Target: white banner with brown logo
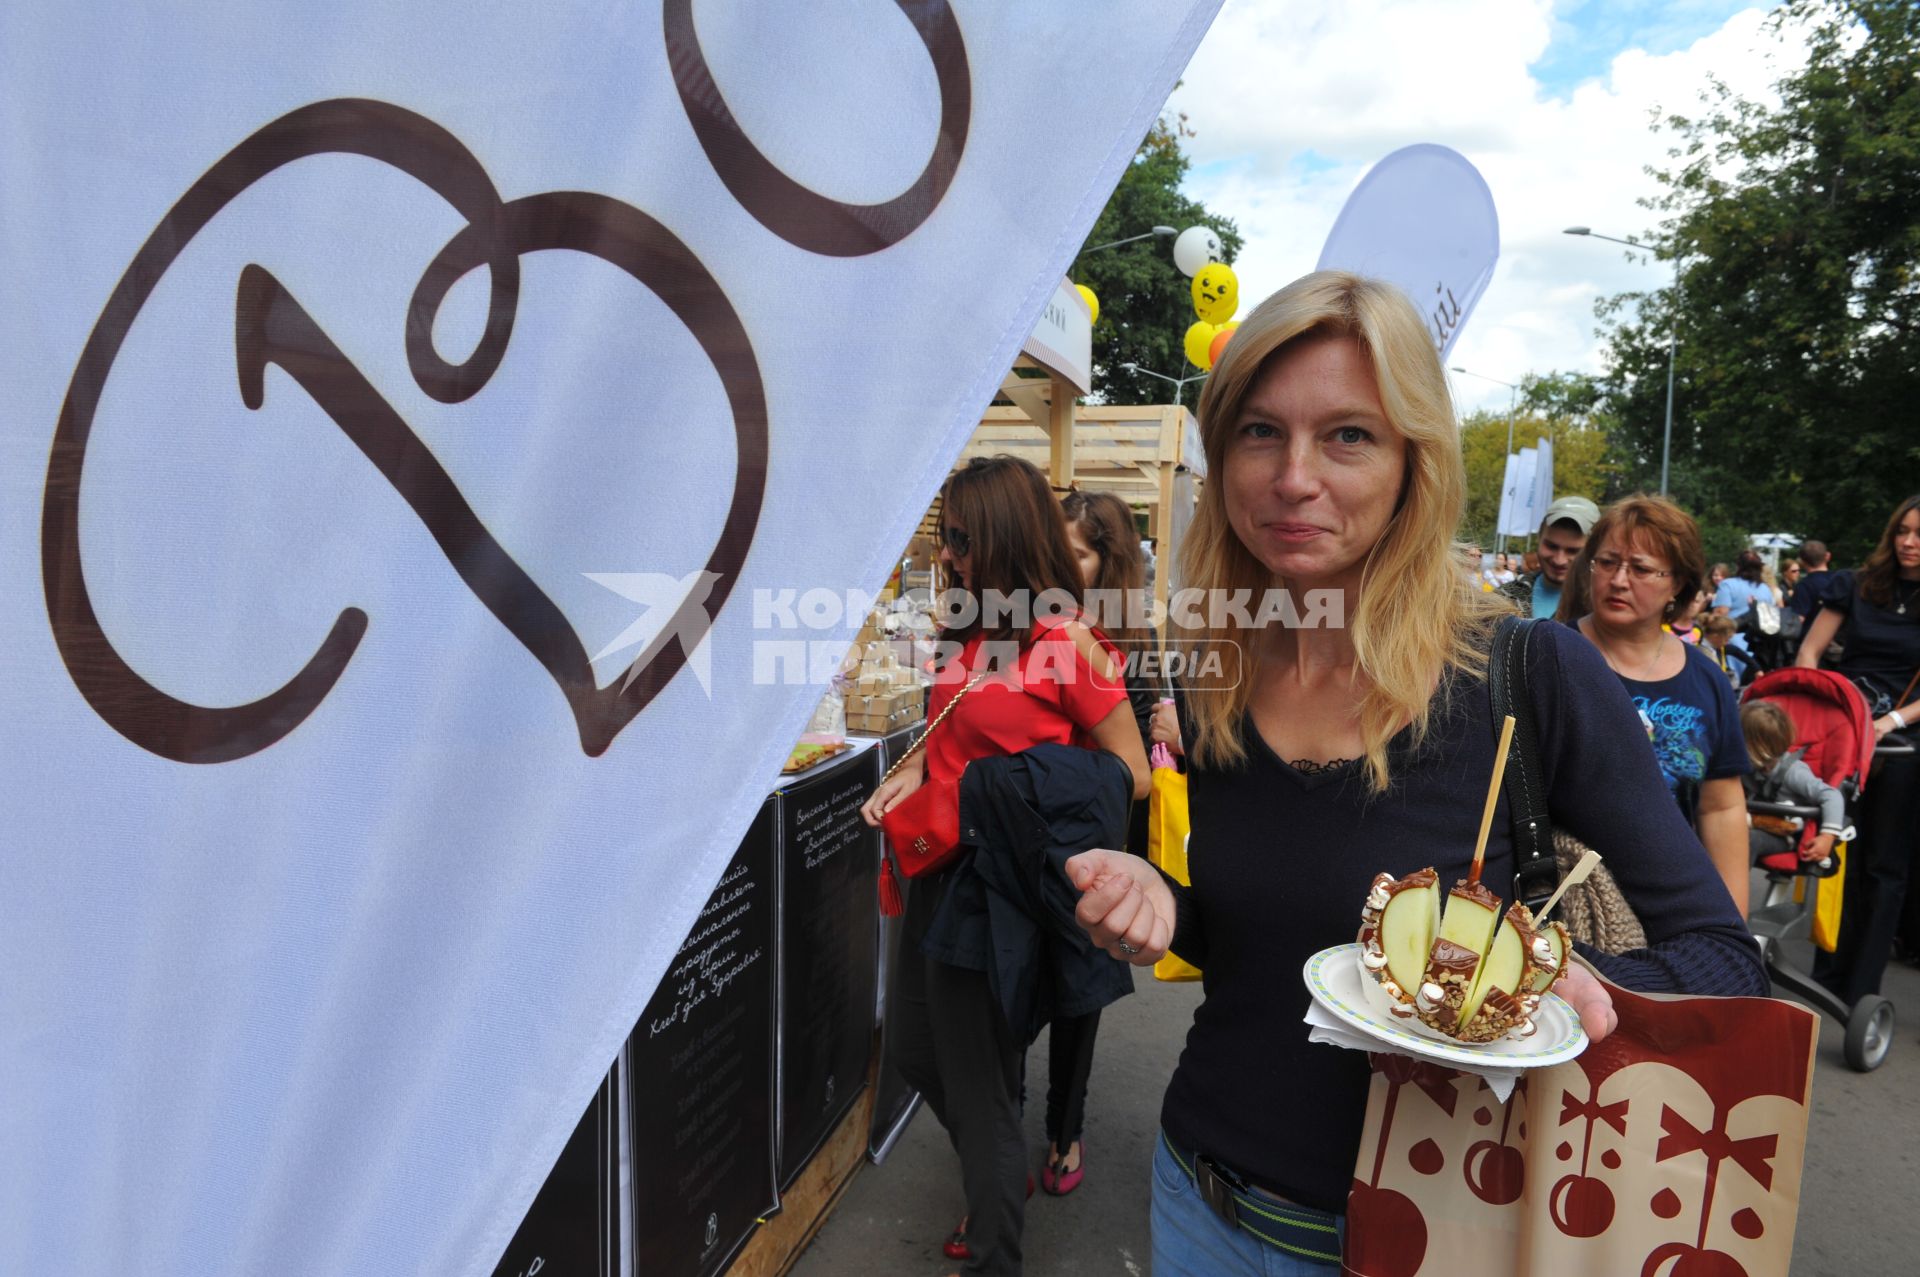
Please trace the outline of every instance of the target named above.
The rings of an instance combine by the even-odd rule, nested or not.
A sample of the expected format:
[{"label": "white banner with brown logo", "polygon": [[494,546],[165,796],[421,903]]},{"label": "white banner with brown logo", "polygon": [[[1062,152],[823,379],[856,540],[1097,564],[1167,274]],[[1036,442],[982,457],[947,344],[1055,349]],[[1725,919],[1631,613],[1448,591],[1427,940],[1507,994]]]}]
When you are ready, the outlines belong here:
[{"label": "white banner with brown logo", "polygon": [[0,10],[0,650],[0,1273],[454,1273],[483,1271],[499,1254],[769,787],[859,618],[846,593],[880,584],[1210,20],[1214,3],[830,3],[288,4],[241,0],[161,7],[26,0]]}]

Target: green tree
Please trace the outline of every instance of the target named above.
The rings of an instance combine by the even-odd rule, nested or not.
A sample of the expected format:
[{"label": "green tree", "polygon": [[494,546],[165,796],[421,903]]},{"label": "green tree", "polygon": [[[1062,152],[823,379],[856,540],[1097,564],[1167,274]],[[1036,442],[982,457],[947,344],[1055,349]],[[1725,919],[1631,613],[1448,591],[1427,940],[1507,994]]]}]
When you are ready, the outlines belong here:
[{"label": "green tree", "polygon": [[[1583,374],[1557,373],[1524,378],[1512,427],[1512,448],[1537,447],[1542,437],[1553,440],[1555,494],[1580,494],[1602,503],[1614,496],[1615,466],[1611,458],[1611,416],[1605,405],[1603,384]],[[1462,445],[1467,475],[1468,500],[1461,536],[1490,550],[1499,548],[1495,530],[1507,456],[1509,412],[1481,410],[1469,415],[1462,424]]]},{"label": "green tree", "polygon": [[[1096,390],[1111,404],[1169,403],[1175,387],[1121,367],[1128,362],[1172,378],[1198,372],[1186,364],[1182,343],[1187,328],[1194,320],[1189,279],[1173,266],[1170,239],[1154,237],[1080,256],[1069,271],[1072,279],[1093,289],[1101,310],[1092,335]],[[1183,116],[1162,116],[1144,139],[1082,247],[1093,246],[1145,233],[1158,224],[1182,230],[1194,225],[1208,225],[1219,235],[1225,259],[1231,264],[1243,242],[1232,220],[1212,213],[1178,189],[1190,166],[1180,140],[1191,135]],[[1198,383],[1186,387],[1185,403],[1196,401]]]},{"label": "green tree", "polygon": [[1647,241],[1655,257],[1680,264],[1679,287],[1607,298],[1599,307],[1610,342],[1609,402],[1618,419],[1613,458],[1626,487],[1658,487],[1670,325],[1678,332],[1671,493],[1709,528],[1716,554],[1740,544],[1742,532],[1788,531],[1828,540],[1841,563],[1860,561],[1896,502],[1920,484],[1920,109],[1920,6],[1909,0],[1794,0],[1773,18],[1776,38],[1806,45],[1806,65],[1779,82],[1779,105],[1755,104],[1717,85],[1697,115],[1670,115],[1657,124],[1675,137],[1669,168],[1653,171],[1666,191],[1647,203],[1664,217]]}]

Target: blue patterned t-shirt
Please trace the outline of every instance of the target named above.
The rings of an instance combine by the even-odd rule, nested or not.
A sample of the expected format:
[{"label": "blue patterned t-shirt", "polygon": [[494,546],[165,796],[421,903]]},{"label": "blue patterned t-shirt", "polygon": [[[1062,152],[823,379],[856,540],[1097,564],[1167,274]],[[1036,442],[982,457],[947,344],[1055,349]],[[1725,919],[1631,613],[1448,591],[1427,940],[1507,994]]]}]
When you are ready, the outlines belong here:
[{"label": "blue patterned t-shirt", "polygon": [[1668,679],[1647,682],[1626,678],[1621,680],[1643,718],[1651,725],[1652,746],[1669,790],[1679,795],[1683,784],[1744,775],[1751,769],[1740,724],[1737,701],[1727,676],[1696,647],[1688,646],[1682,671]]}]

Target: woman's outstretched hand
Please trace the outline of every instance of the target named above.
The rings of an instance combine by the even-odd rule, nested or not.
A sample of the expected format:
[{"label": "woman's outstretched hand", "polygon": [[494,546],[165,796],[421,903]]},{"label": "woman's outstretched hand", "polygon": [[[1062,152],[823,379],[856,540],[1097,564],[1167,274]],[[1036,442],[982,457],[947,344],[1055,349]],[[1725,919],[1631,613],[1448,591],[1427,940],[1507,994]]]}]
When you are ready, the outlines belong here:
[{"label": "woman's outstretched hand", "polygon": [[1069,879],[1082,893],[1075,916],[1094,944],[1116,959],[1138,966],[1150,965],[1166,955],[1174,932],[1175,906],[1172,892],[1156,870],[1145,859],[1124,852],[1098,849],[1076,854],[1065,863]]},{"label": "woman's outstretched hand", "polygon": [[1569,967],[1564,978],[1554,989],[1578,1014],[1583,1028],[1591,1042],[1599,1043],[1618,1026],[1618,1016],[1608,989],[1583,966],[1571,960],[1569,954]]},{"label": "woman's outstretched hand", "polygon": [[923,773],[915,768],[905,768],[879,786],[859,810],[862,818],[870,827],[879,828],[884,814],[917,789],[923,782]]}]

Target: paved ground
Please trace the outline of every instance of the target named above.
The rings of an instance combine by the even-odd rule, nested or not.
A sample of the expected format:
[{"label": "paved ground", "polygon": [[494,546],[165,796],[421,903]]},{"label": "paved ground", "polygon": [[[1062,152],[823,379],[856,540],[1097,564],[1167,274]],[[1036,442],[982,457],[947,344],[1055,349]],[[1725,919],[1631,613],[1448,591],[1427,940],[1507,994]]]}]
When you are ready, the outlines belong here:
[{"label": "paved ground", "polygon": [[[1849,1072],[1841,1058],[1841,1028],[1824,1024],[1814,1089],[1814,1108],[1793,1270],[1796,1277],[1920,1273],[1920,970],[1895,963],[1883,989],[1904,1012],[1893,1051],[1881,1069],[1867,1076]],[[1088,1176],[1079,1191],[1059,1200],[1038,1192],[1029,1206],[1025,1236],[1027,1272],[1038,1277],[1090,1275],[1140,1277],[1148,1271],[1147,1173],[1160,1100],[1199,992],[1197,985],[1165,985],[1142,979],[1136,994],[1110,1009],[1103,1021],[1088,1110]],[[964,1211],[956,1161],[939,1125],[923,1110],[883,1167],[865,1167],[794,1272],[794,1277],[938,1277],[956,1267],[939,1253],[939,1243]],[[1029,1091],[1043,1100],[1047,1081],[1044,1041],[1029,1057]],[[1038,1165],[1044,1143],[1040,1102],[1029,1105],[1028,1136]]]}]

